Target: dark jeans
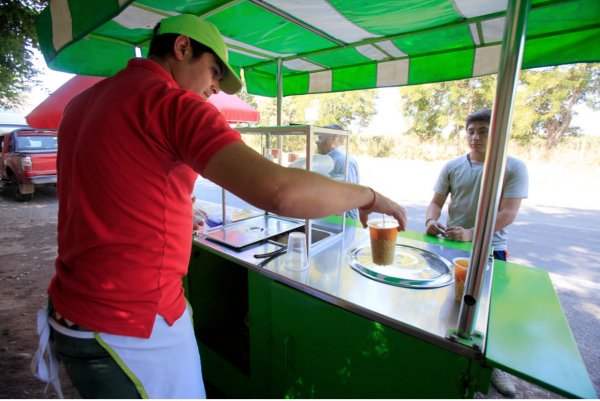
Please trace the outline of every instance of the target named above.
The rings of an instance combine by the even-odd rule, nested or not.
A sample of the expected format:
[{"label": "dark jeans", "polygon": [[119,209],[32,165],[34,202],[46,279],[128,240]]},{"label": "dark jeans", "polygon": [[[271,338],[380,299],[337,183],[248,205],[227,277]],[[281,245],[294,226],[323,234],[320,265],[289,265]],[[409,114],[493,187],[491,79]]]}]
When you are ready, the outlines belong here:
[{"label": "dark jeans", "polygon": [[508,251],[494,251],[493,254],[494,259],[500,260],[503,261],[507,261],[508,255]]},{"label": "dark jeans", "polygon": [[81,339],[63,335],[52,328],[51,337],[54,349],[59,359],[64,365],[73,384],[79,392],[81,397],[86,398],[127,399],[137,399],[141,398],[134,384],[108,352],[94,339]]}]

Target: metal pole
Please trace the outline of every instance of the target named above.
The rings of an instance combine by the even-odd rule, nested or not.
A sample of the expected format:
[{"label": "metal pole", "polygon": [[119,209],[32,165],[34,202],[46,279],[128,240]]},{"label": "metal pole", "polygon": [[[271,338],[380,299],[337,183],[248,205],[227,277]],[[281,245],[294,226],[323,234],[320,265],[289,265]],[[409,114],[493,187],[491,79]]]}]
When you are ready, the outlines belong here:
[{"label": "metal pole", "polygon": [[504,34],[497,80],[497,86],[492,114],[489,138],[486,153],[479,202],[476,219],[472,250],[470,256],[471,263],[466,280],[465,293],[459,311],[457,334],[463,338],[471,338],[475,324],[479,300],[493,234],[506,160],[507,141],[512,121],[512,105],[515,95],[517,82],[521,64],[525,38],[527,16],[531,0],[511,0],[508,5],[505,30]]},{"label": "metal pole", "polygon": [[[307,130],[306,135],[306,170],[311,172],[313,156],[313,151],[312,144],[314,139],[313,130],[313,126],[309,125],[306,125]],[[312,253],[311,248],[312,225],[312,221],[309,219],[305,219],[305,229],[307,245],[307,257],[309,261]]]},{"label": "metal pole", "polygon": [[226,224],[226,191],[223,187],[221,192],[222,198],[222,226],[225,226]]},{"label": "metal pole", "polygon": [[277,126],[282,126],[282,106],[283,96],[282,63],[282,58],[277,58],[277,76],[276,80],[277,92]]}]

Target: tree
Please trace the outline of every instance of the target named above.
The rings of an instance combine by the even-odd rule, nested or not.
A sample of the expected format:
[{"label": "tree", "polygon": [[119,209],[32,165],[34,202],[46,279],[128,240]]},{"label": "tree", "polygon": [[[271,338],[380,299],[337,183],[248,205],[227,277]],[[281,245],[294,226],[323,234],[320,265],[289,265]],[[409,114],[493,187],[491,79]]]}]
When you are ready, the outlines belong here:
[{"label": "tree", "polygon": [[452,81],[399,88],[403,104],[403,113],[412,123],[409,131],[424,139],[429,139],[441,135],[443,130],[448,127],[452,127],[452,132],[457,136],[463,127],[466,116],[476,109],[490,108],[493,101],[493,89],[495,85],[495,76],[485,76],[466,80]]},{"label": "tree", "polygon": [[310,95],[294,96],[285,99],[286,113],[285,117],[288,123],[307,123],[322,126],[330,124],[337,124],[346,129],[353,121],[362,127],[368,126],[376,112],[375,106],[376,90],[358,90],[354,91]]},{"label": "tree", "polygon": [[[276,98],[262,97],[255,97],[257,105],[256,107],[260,114],[260,118],[258,122],[259,126],[273,126],[277,125],[277,111]],[[252,96],[251,94],[247,96]]]},{"label": "tree", "polygon": [[241,90],[235,95],[244,101],[251,106],[255,108],[257,108],[258,104],[257,103],[256,97],[248,93],[247,90],[246,86],[243,86]]},{"label": "tree", "polygon": [[570,125],[575,112],[574,105],[585,104],[593,110],[600,110],[600,64],[576,64],[525,71],[521,75],[521,88],[517,97],[517,109],[515,123],[515,137],[523,141],[527,141],[533,136],[539,136],[545,139],[545,149],[554,149],[565,136],[576,136],[580,133],[578,127]]},{"label": "tree", "polygon": [[[579,128],[571,125],[572,119],[576,112],[574,105],[585,104],[593,110],[600,110],[600,64],[575,64],[574,65],[558,66],[522,71],[515,100],[511,137],[522,143],[527,143],[535,137],[545,138],[546,149],[552,149],[566,136],[575,136],[579,134]],[[484,108],[491,108],[495,94],[495,75],[462,80],[400,88],[404,115],[412,121],[410,131],[425,139],[440,136],[444,128],[452,126],[456,136],[464,126],[465,117],[472,112]]]},{"label": "tree", "polygon": [[[347,129],[351,123],[356,123],[360,126],[366,127],[376,113],[375,104],[376,90],[363,90],[324,94],[293,96],[283,98],[283,108],[282,125],[299,124],[308,124],[320,126],[335,124]],[[276,125],[276,99],[259,97],[257,101],[260,117],[259,126],[271,126]],[[283,145],[284,149],[296,151],[305,149],[307,145],[304,137],[290,135],[285,138]],[[270,147],[277,147],[276,137],[271,137]]]},{"label": "tree", "polygon": [[[282,124],[309,124],[322,126],[330,124],[337,124],[344,128],[355,122],[362,127],[366,127],[376,113],[375,104],[376,90],[361,90],[355,91],[310,95],[292,96],[283,98],[283,108]],[[261,98],[257,107],[261,114],[260,125],[276,125],[276,98]]]},{"label": "tree", "polygon": [[27,92],[35,85],[39,83],[35,78],[40,72],[33,65],[33,49],[39,49],[37,35],[35,31],[35,19],[46,3],[44,0],[0,0],[0,107],[8,109],[15,109],[22,104],[23,94]]}]

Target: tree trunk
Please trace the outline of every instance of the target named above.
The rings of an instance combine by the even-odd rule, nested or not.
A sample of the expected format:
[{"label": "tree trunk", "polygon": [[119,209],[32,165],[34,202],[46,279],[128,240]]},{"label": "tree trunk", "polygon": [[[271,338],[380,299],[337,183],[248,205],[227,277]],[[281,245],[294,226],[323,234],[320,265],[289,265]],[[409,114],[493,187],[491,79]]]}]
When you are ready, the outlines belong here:
[{"label": "tree trunk", "polygon": [[547,138],[546,143],[546,149],[550,150],[556,147],[560,142],[565,132],[570,125],[572,118],[572,111],[581,91],[581,87],[576,87],[574,91],[569,100],[569,103],[567,107],[561,114],[561,124],[552,124],[551,130],[549,129]]}]

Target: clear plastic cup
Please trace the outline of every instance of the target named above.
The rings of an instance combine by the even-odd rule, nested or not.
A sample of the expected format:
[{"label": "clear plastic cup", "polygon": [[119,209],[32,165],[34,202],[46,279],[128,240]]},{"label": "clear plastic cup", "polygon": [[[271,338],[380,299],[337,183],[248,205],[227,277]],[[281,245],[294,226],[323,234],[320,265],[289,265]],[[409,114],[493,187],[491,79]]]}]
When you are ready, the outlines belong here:
[{"label": "clear plastic cup", "polygon": [[368,224],[370,234],[372,257],[373,263],[380,265],[390,265],[394,263],[397,237],[399,223],[391,217],[369,219]]},{"label": "clear plastic cup", "polygon": [[453,259],[453,262],[455,278],[454,282],[455,284],[455,302],[461,302],[462,300],[466,278],[470,262],[469,258],[465,257],[458,257]]},{"label": "clear plastic cup", "polygon": [[288,240],[286,258],[284,266],[287,270],[294,271],[302,271],[308,268],[306,237],[305,233],[299,232],[293,232],[288,235]]}]

